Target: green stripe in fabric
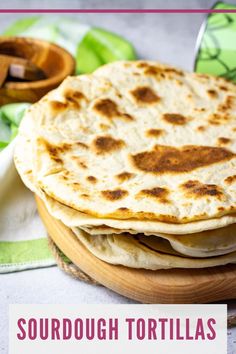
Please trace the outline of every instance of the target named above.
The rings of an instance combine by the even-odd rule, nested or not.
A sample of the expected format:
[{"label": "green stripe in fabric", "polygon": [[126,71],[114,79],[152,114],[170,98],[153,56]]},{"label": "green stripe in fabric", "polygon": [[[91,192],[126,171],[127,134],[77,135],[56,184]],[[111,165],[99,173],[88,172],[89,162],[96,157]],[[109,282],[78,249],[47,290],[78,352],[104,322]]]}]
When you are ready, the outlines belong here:
[{"label": "green stripe in fabric", "polygon": [[41,239],[27,241],[9,242],[0,242],[0,264],[7,264],[22,263],[35,261],[40,260],[49,259],[53,259],[53,258],[48,247],[47,240],[46,238],[39,238]]}]

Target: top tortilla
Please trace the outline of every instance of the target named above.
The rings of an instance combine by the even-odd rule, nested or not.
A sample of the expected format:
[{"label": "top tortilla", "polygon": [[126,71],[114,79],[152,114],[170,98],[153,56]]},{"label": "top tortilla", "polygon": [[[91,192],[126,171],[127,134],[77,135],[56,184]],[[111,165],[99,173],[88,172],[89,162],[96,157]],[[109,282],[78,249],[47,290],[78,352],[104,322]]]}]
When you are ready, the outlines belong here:
[{"label": "top tortilla", "polygon": [[37,109],[31,109],[32,120],[37,120],[37,131],[33,141],[34,168],[37,185],[49,196],[60,202],[81,212],[100,218],[152,220],[176,224],[210,219],[233,214],[236,210],[236,86],[221,79],[203,75],[191,74],[153,62],[117,62],[103,67],[93,74],[68,78],[59,88],[43,99]]}]

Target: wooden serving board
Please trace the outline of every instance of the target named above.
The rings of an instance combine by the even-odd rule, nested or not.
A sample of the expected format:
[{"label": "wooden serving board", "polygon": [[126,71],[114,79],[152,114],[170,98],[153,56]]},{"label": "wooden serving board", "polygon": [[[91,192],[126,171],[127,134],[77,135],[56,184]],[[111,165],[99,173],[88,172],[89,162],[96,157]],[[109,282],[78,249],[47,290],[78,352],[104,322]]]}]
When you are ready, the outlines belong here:
[{"label": "wooden serving board", "polygon": [[53,218],[48,212],[42,201],[36,196],[39,213],[46,227],[51,238],[67,257],[83,271],[103,285],[122,295],[143,303],[205,303],[236,298],[236,265],[230,265],[219,267],[200,269],[181,269],[161,270],[155,271],[140,269],[134,269],[121,266],[112,265],[100,260],[90,253],[81,243],[72,231],[61,222]]}]

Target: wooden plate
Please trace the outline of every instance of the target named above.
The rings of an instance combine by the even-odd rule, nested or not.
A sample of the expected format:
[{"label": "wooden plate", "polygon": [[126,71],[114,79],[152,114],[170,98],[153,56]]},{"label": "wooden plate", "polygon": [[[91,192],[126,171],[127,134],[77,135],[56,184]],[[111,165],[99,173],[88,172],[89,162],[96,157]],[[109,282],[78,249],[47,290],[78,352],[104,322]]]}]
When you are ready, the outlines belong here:
[{"label": "wooden plate", "polygon": [[62,250],[67,257],[83,271],[103,285],[122,295],[143,303],[205,303],[236,298],[236,265],[230,265],[219,267],[200,269],[177,269],[152,271],[141,269],[134,269],[121,266],[112,265],[102,261],[90,253],[80,242],[72,231],[61,222],[53,218],[48,212],[42,201],[36,196],[39,213],[47,229],[49,234],[58,247]]}]

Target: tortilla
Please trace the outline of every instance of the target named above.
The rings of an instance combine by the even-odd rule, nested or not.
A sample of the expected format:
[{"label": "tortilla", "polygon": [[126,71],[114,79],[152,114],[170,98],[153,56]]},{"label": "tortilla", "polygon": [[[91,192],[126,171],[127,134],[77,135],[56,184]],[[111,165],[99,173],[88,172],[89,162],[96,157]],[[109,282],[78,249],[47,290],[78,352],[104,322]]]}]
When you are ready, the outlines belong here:
[{"label": "tortilla", "polygon": [[[33,143],[34,153],[34,166],[36,182],[45,193],[56,200],[81,212],[101,218],[153,220],[176,224],[209,219],[236,213],[236,179],[235,175],[236,165],[236,86],[218,78],[187,73],[171,67],[151,62],[119,62],[108,65],[92,75],[67,78],[59,88],[41,102],[40,115],[36,112],[37,120],[37,132]],[[35,112],[31,112],[31,119],[35,120]]]},{"label": "tortilla", "polygon": [[163,252],[163,247],[158,244],[159,241],[157,237],[151,239],[149,244],[143,242],[142,238],[137,238],[123,234],[120,235],[92,236],[84,232],[78,228],[74,228],[73,231],[77,236],[80,242],[93,254],[98,258],[108,263],[134,268],[143,268],[152,270],[178,268],[202,268],[211,267],[228,264],[229,263],[236,263],[236,251],[222,256],[207,258],[189,258],[177,255],[166,253]]},{"label": "tortilla", "polygon": [[139,233],[143,233],[147,235],[160,235],[171,238],[172,234],[174,239],[182,239],[177,235],[183,235],[193,241],[191,235],[194,237],[202,234],[202,243],[206,237],[206,242],[209,246],[208,234],[201,231],[210,230],[214,231],[209,235],[219,234],[216,229],[219,229],[220,234],[219,245],[217,242],[217,237],[210,237],[210,240],[214,238],[215,240],[210,249],[215,245],[215,249],[223,244],[226,236],[229,247],[234,246],[233,241],[234,237],[231,233],[231,242],[229,242],[227,225],[232,225],[231,231],[235,228],[236,216],[225,216],[218,218],[193,222],[186,224],[170,224],[154,221],[104,219],[99,219],[77,211],[60,203],[54,199],[48,196],[35,184],[32,168],[32,149],[30,135],[25,136],[21,132],[17,138],[17,148],[15,152],[15,163],[18,170],[25,185],[40,197],[45,203],[48,210],[51,215],[60,220],[69,227],[81,227],[87,232],[93,235],[101,234],[120,233],[128,232],[132,234]]},{"label": "tortilla", "polygon": [[[16,166],[25,184],[44,201],[50,214],[85,237],[92,250],[95,242],[99,248],[115,239],[115,244],[135,244],[138,250],[137,238],[142,237],[146,248],[155,245],[160,254],[160,245],[164,246],[165,260],[150,256],[150,267],[185,267],[185,257],[189,267],[205,267],[234,262],[234,252],[236,248],[235,172],[236,128],[235,85],[226,82],[222,79],[186,73],[170,67],[151,62],[122,62],[109,65],[100,69],[92,75],[69,78],[57,89],[51,92],[40,101],[29,109],[22,122],[17,140],[15,155]],[[149,265],[142,252],[131,263],[142,268],[145,261]],[[181,257],[181,262],[173,260],[167,257]],[[117,255],[112,253],[111,260],[116,259]]]},{"label": "tortilla", "polygon": [[[233,224],[226,227],[213,230],[209,230],[192,234],[176,235],[167,234],[159,233],[155,233],[145,232],[144,235],[150,237],[145,237],[145,239],[149,240],[151,235],[168,241],[173,249],[178,252],[184,255],[191,257],[211,257],[224,254],[230,253],[236,250],[236,224]],[[132,230],[122,230],[108,227],[104,226],[100,226],[89,228],[82,226],[79,227],[86,232],[95,237],[98,235],[115,235],[124,233],[127,235],[131,235],[140,234],[136,231]]]},{"label": "tortilla", "polygon": [[[178,251],[183,254],[194,257],[209,257],[228,253],[234,251],[236,246],[235,218],[230,216],[225,216],[218,219],[199,221],[186,224],[165,224],[160,222],[132,220],[98,219],[79,212],[60,203],[46,195],[41,189],[36,187],[34,181],[32,173],[32,151],[30,138],[20,133],[17,142],[18,147],[15,154],[15,161],[24,183],[44,201],[48,210],[51,215],[60,220],[69,227],[79,227],[88,233],[93,235],[129,233],[130,234],[144,233],[146,235],[155,235],[163,238],[169,241],[174,250]],[[207,229],[208,231],[200,232]],[[230,221],[234,223],[230,225]]]}]

